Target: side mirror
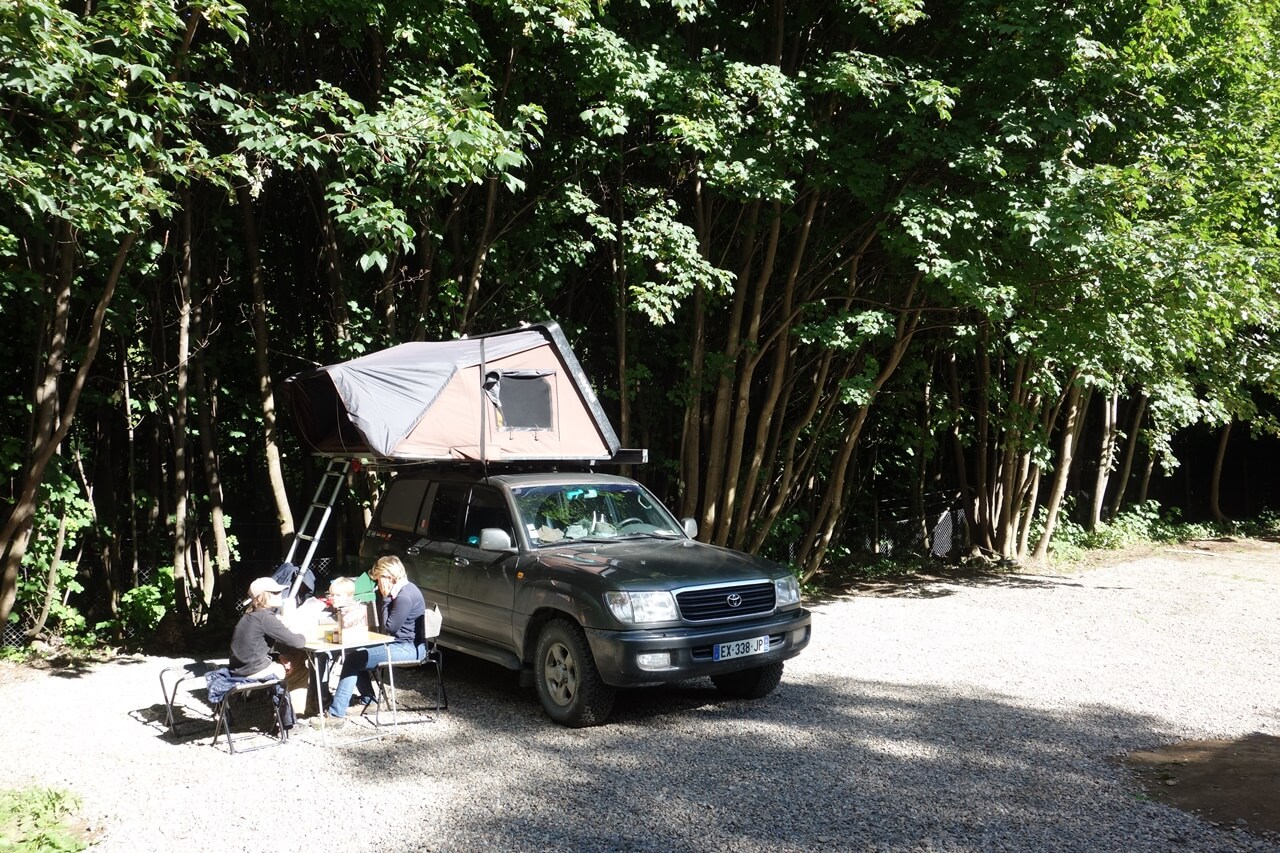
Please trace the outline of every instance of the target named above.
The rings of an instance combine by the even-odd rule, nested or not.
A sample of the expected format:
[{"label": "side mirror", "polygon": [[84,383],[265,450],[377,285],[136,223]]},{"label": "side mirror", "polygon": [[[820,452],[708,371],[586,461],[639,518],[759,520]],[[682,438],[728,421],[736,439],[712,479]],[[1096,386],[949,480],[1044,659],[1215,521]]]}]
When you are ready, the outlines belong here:
[{"label": "side mirror", "polygon": [[684,532],[691,538],[696,538],[698,533],[698,526],[697,522],[694,518],[688,517],[681,520]]},{"label": "side mirror", "polygon": [[498,528],[485,528],[480,531],[479,548],[486,551],[504,552],[515,553],[516,549],[508,532]]}]

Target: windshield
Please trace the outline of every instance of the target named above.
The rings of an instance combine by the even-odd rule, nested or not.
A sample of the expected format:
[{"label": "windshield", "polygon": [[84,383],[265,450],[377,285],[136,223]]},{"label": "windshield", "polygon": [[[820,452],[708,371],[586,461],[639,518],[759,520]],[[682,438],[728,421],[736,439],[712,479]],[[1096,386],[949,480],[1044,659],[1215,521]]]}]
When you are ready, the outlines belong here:
[{"label": "windshield", "polygon": [[524,487],[512,490],[519,516],[518,523],[523,525],[535,547],[575,540],[594,539],[611,539],[648,536],[668,537],[684,536],[680,525],[658,501],[636,483],[608,483],[604,484],[568,484]]}]

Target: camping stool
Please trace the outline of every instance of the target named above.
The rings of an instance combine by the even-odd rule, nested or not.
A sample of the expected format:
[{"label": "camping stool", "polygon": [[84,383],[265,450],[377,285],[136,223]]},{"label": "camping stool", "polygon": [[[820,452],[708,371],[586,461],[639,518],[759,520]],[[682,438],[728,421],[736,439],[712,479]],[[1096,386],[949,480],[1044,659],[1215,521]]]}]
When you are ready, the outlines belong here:
[{"label": "camping stool", "polygon": [[[201,728],[207,727],[212,720],[205,718],[190,720],[178,721],[175,706],[179,686],[186,680],[202,675],[199,671],[189,666],[170,666],[162,669],[159,676],[166,709],[165,725],[169,736],[178,738],[192,733],[188,731],[181,731],[182,723],[195,724]],[[171,683],[166,682],[168,676],[181,672]]]},{"label": "camping stool", "polygon": [[447,693],[443,680],[443,670],[442,651],[434,641],[428,639],[426,656],[421,660],[385,661],[376,666],[375,673],[377,694],[374,721],[375,726],[382,726],[381,715],[383,707],[389,699],[392,717],[391,726],[398,726],[398,705],[394,674],[397,669],[406,669],[435,666],[436,700],[434,706],[424,706],[420,711],[439,711],[448,709]]},{"label": "camping stool", "polygon": [[286,704],[290,702],[290,694],[283,678],[274,677],[269,679],[249,681],[238,683],[229,689],[215,707],[215,724],[212,745],[217,746],[219,734],[225,734],[230,755],[236,753],[236,742],[257,738],[257,734],[246,733],[237,737],[233,736],[231,729],[232,723],[231,702],[236,696],[246,701],[251,694],[264,690],[280,690],[281,694],[279,700],[273,702],[278,739],[257,746],[239,749],[242,753],[286,743],[288,739],[288,731],[284,724],[284,712]]}]

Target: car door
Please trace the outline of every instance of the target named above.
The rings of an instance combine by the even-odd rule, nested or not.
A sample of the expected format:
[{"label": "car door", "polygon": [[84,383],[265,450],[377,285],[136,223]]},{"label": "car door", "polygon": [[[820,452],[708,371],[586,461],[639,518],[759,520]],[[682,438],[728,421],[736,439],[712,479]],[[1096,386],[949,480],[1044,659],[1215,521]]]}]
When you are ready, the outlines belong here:
[{"label": "car door", "polygon": [[453,552],[464,518],[467,484],[441,483],[421,478],[396,478],[379,503],[378,514],[366,535],[364,554],[375,559],[384,555],[399,556],[405,566],[408,579],[419,587],[428,603],[438,604],[447,619],[448,580],[453,561]]},{"label": "car door", "polygon": [[454,628],[508,649],[515,649],[512,625],[512,610],[514,602],[516,555],[482,550],[478,547],[482,528],[504,529],[515,542],[515,536],[511,513],[502,492],[490,486],[476,485],[471,488],[460,538],[455,550],[450,585],[450,612]]}]

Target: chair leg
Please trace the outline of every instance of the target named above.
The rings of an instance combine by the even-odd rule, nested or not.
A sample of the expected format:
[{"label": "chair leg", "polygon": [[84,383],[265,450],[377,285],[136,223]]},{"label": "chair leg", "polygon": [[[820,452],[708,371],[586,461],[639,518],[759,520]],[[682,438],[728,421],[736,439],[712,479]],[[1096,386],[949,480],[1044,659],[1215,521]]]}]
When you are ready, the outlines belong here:
[{"label": "chair leg", "polygon": [[[234,718],[232,704],[235,697],[239,696],[243,704],[247,704],[253,694],[270,687],[274,694],[269,700],[273,705],[276,730],[275,742],[241,749],[240,752],[249,752],[269,746],[284,744],[288,739],[288,731],[284,723],[286,706],[291,711],[291,700],[286,686],[282,680],[257,684],[248,689],[232,690],[225,695],[215,708],[215,726],[211,745],[217,746],[220,734],[226,738],[229,754],[235,755],[237,751],[235,743],[237,739],[233,733]],[[278,699],[274,695],[276,690],[283,691]]]},{"label": "chair leg", "polygon": [[376,667],[377,691],[377,707],[375,711],[374,722],[375,726],[382,726],[381,717],[383,705],[389,700],[392,711],[392,726],[398,725],[398,708],[396,690],[394,679],[395,665],[380,666]]},{"label": "chair leg", "polygon": [[215,726],[211,745],[217,747],[219,734],[225,734],[230,755],[235,753],[234,740],[231,736],[231,720],[229,702],[232,694],[228,694],[218,704],[215,710]]}]

